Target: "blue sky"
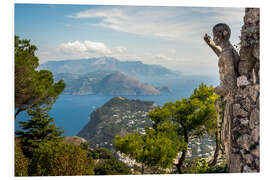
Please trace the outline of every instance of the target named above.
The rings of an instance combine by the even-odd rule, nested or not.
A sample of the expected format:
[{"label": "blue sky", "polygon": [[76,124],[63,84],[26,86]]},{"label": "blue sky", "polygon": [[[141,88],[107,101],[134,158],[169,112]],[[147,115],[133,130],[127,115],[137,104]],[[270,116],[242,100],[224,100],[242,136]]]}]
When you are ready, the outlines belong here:
[{"label": "blue sky", "polygon": [[37,45],[38,49],[37,55],[41,63],[52,60],[60,60],[86,58],[105,56],[112,56],[124,61],[128,61],[139,60],[147,64],[158,64],[177,71],[187,74],[205,75],[218,76],[217,58],[214,54],[203,41],[204,32],[212,35],[211,29],[214,25],[221,22],[226,22],[231,28],[232,32],[231,39],[233,45],[239,43],[239,37],[244,15],[244,8],[221,8],[177,7],[137,6],[109,6],[77,5],[15,4],[15,34],[20,36],[21,38],[30,39],[33,44]]}]

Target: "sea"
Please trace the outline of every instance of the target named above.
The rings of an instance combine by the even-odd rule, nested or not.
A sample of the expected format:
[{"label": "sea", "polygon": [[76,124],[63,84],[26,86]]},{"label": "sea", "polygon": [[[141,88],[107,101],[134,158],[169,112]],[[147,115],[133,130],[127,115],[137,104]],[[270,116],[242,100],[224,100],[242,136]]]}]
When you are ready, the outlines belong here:
[{"label": "sea", "polygon": [[[71,95],[61,94],[49,112],[50,116],[54,118],[55,123],[57,127],[61,127],[64,132],[63,136],[73,136],[77,135],[80,130],[91,120],[90,116],[93,111],[103,105],[112,98],[117,96],[109,95]],[[168,86],[172,91],[172,92],[159,95],[138,95],[134,96],[128,95],[120,95],[121,97],[125,97],[131,99],[138,99],[144,101],[154,101],[158,105],[162,105],[167,102],[179,100],[183,98],[188,98],[193,92],[194,88],[196,88],[202,83],[215,86],[218,84],[217,78],[188,78],[184,79],[164,82],[161,84]],[[26,112],[21,112],[18,116],[15,121],[15,130],[21,130],[19,123],[21,121],[26,121],[30,119]]]}]

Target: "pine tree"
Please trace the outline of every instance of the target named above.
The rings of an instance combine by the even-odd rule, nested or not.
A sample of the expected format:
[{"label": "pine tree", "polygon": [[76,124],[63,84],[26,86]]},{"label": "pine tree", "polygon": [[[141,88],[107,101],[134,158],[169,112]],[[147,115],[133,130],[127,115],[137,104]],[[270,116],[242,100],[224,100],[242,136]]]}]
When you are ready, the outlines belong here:
[{"label": "pine tree", "polygon": [[177,135],[176,126],[169,122],[165,122],[158,125],[156,129],[145,127],[146,133],[144,134],[140,134],[136,131],[131,133],[124,137],[116,136],[114,141],[114,145],[115,149],[127,155],[131,158],[137,160],[135,161],[141,163],[141,173],[144,174],[146,169],[152,173],[159,173],[162,169],[171,168],[173,164],[174,159],[179,151],[186,149],[187,144],[183,140],[182,138]]},{"label": "pine tree", "polygon": [[15,119],[19,113],[23,111],[28,110],[32,108],[36,108],[41,106],[45,107],[45,106],[49,109],[51,105],[55,102],[60,93],[65,89],[65,83],[61,80],[55,83],[53,79],[53,75],[50,71],[46,70],[39,70],[41,71],[36,70],[39,64],[38,59],[35,55],[35,51],[38,50],[36,46],[31,44],[29,40],[22,40],[17,36],[15,36],[15,42],[14,47],[15,55],[15,109],[16,113],[15,114]]},{"label": "pine tree", "polygon": [[33,150],[38,147],[38,145],[42,142],[47,141],[58,140],[62,139],[61,134],[65,131],[60,131],[55,125],[50,123],[54,122],[54,119],[50,117],[46,110],[47,109],[37,108],[33,110],[28,110],[27,115],[32,116],[30,120],[25,122],[19,122],[21,127],[24,130],[20,131],[16,131],[16,133],[17,137],[21,140],[22,146],[24,153],[27,157],[31,158]]},{"label": "pine tree", "polygon": [[[159,107],[152,111],[149,115],[154,123],[153,127],[156,128],[160,124],[167,121],[171,122],[178,127],[177,131],[179,136],[184,137],[184,142],[188,144],[191,137],[199,137],[207,133],[211,134],[216,132],[216,125],[217,115],[214,103],[218,97],[213,91],[213,87],[208,87],[202,83],[197,90],[195,89],[192,95],[188,98],[184,98],[179,101],[166,103],[163,107]],[[182,168],[183,163],[186,157],[187,149],[183,149],[181,157],[178,160],[176,166],[179,173],[183,173]]]}]

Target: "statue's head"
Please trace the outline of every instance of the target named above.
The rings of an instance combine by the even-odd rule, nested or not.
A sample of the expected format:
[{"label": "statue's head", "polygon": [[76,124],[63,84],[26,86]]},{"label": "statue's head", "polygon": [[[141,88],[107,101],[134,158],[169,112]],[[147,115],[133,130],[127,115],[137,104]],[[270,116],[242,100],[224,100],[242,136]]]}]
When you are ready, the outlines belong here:
[{"label": "statue's head", "polygon": [[222,42],[227,41],[229,40],[231,33],[230,27],[227,24],[221,23],[217,24],[213,27],[213,37],[214,35],[213,41],[214,41],[216,45],[220,45]]}]

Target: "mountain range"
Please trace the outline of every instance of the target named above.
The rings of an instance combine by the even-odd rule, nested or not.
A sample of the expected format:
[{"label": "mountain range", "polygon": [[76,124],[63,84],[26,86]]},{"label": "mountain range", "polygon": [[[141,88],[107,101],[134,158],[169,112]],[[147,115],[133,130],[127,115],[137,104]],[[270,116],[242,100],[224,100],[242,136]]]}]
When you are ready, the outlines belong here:
[{"label": "mountain range", "polygon": [[178,76],[177,73],[159,65],[148,65],[138,61],[121,61],[111,57],[99,57],[101,58],[96,58],[76,60],[50,61],[40,65],[38,69],[46,69],[53,72],[56,81],[63,79],[66,83],[65,94],[79,95],[92,94],[119,95],[158,95],[165,92],[170,92],[170,88],[166,86],[158,87],[151,85],[147,82],[152,82],[156,80],[162,81],[162,79],[166,79]]},{"label": "mountain range", "polygon": [[140,61],[121,61],[115,58],[111,57],[100,57],[98,58],[81,59],[75,60],[49,61],[39,65],[39,69],[46,69],[51,71],[55,74],[63,73],[80,74],[80,75],[85,74],[90,72],[105,71],[114,72],[116,71],[124,73],[130,76],[142,81],[146,78],[165,78],[177,76],[180,74],[164,67],[159,65],[153,65],[145,64]]},{"label": "mountain range", "polygon": [[79,95],[92,94],[115,95],[159,95],[160,93],[169,92],[169,87],[161,87],[157,88],[147,84],[143,83],[136,79],[121,72],[109,72],[99,71],[97,72],[93,72],[82,75],[66,73],[56,74],[54,79],[57,81],[61,79],[65,80],[66,86],[64,93],[65,94]]}]

